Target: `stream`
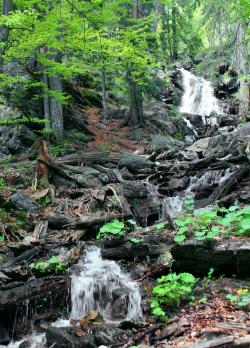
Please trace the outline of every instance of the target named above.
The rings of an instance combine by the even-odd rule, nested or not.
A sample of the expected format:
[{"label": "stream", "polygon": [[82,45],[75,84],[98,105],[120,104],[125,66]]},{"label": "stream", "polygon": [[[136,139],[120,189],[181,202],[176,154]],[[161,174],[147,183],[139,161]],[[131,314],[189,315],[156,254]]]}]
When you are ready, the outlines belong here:
[{"label": "stream", "polygon": [[[89,247],[81,258],[77,265],[73,266],[71,278],[71,310],[69,318],[62,318],[56,321],[52,326],[63,327],[71,326],[70,320],[77,320],[81,319],[91,311],[97,311],[105,323],[119,323],[123,321],[130,321],[142,318],[141,297],[139,286],[129,275],[123,271],[118,263],[114,261],[104,260],[101,256],[100,248],[95,247]],[[198,115],[202,117],[204,127],[217,124],[217,119],[214,115],[223,113],[218,101],[214,95],[214,91],[210,82],[201,77],[197,77],[185,69],[181,69],[184,90],[179,111],[184,114]],[[204,187],[211,185],[220,185],[232,175],[230,169],[226,168],[205,172],[200,176],[195,175],[189,178],[189,183],[187,188],[177,195],[169,196],[166,195],[162,204],[162,214],[163,218],[169,216],[174,217],[178,213],[182,211],[184,200],[196,198],[195,197],[197,191]],[[40,348],[45,347],[45,334],[41,333],[34,333],[30,336],[25,338],[21,341],[16,342],[12,342],[7,346],[0,346],[1,347],[16,348],[23,347],[24,342],[30,341],[29,348]],[[193,142],[199,137],[188,117],[182,116],[187,126],[193,133]],[[158,188],[152,187],[152,191],[158,192]]]}]

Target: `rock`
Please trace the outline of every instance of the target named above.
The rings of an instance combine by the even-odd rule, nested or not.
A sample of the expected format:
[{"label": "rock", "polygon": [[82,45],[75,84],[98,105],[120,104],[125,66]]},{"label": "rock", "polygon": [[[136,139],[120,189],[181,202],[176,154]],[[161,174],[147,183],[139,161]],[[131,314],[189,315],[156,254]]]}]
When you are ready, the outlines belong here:
[{"label": "rock", "polygon": [[[242,143],[239,136],[235,134],[229,134],[221,135],[199,139],[194,144],[187,148],[187,150],[196,152],[205,157],[212,156],[216,156],[217,158],[226,156],[228,154],[234,155],[238,155],[241,151]],[[250,128],[246,132],[250,132]],[[241,135],[240,133],[239,131],[239,135]]]},{"label": "rock", "polygon": [[198,152],[196,153],[201,153],[208,148],[209,143],[211,138],[203,138],[198,140],[193,144],[189,147],[188,148],[189,151]]},{"label": "rock", "polygon": [[95,342],[98,346],[102,345],[106,346],[110,346],[112,344],[120,341],[123,342],[124,338],[125,334],[128,338],[131,334],[131,332],[127,330],[127,331],[122,330],[114,326],[113,327],[109,326],[105,327],[101,327],[96,329],[94,334],[94,338]]},{"label": "rock", "polygon": [[[98,347],[94,344],[93,336],[91,335],[85,336],[77,336],[74,332],[74,328],[64,328],[50,327],[46,332],[46,338],[48,347],[59,348],[94,348]],[[84,330],[83,333],[84,335]]]},{"label": "rock", "polygon": [[37,137],[34,132],[24,125],[23,125],[15,127],[15,128],[10,139],[7,143],[7,146],[11,154],[16,154],[21,152],[26,148],[32,145],[37,139]]},{"label": "rock", "polygon": [[229,69],[230,65],[229,63],[221,63],[218,67],[217,69],[219,74],[222,75],[226,73]]},{"label": "rock", "polygon": [[9,343],[11,339],[9,333],[7,329],[4,325],[0,323],[0,344],[7,344]]},{"label": "rock", "polygon": [[19,191],[11,196],[9,200],[17,209],[28,212],[29,213],[36,213],[42,210],[42,207],[28,196],[25,192],[21,191]]},{"label": "rock", "polygon": [[151,161],[141,156],[140,156],[133,154],[127,154],[123,156],[122,156],[118,164],[119,166],[119,168],[125,167],[134,173],[138,172],[141,170],[149,169],[153,168],[155,164]]},{"label": "rock", "polygon": [[250,137],[250,122],[246,122],[248,123],[243,124],[238,127],[238,135],[243,138],[246,137]]},{"label": "rock", "polygon": [[29,341],[25,341],[21,343],[18,348],[28,348],[32,347],[32,343]]},{"label": "rock", "polygon": [[128,182],[123,182],[122,184],[124,196],[127,198],[146,198],[148,195],[146,184],[142,183],[143,182],[131,181],[132,182],[126,181]]},{"label": "rock", "polygon": [[56,213],[48,216],[49,229],[50,228],[55,229],[59,229],[64,227],[65,226],[73,223],[74,221],[69,217],[63,214],[60,214]]},{"label": "rock", "polygon": [[175,261],[173,269],[178,272],[181,271],[194,273],[199,276],[206,276],[210,268],[214,268],[217,273],[229,275],[236,274],[239,276],[250,276],[249,266],[250,258],[250,243],[247,238],[236,240],[231,238],[227,240],[198,241],[191,239],[175,246],[171,249],[171,253]]},{"label": "rock", "polygon": [[185,177],[181,177],[183,178],[174,178],[170,179],[170,180],[168,184],[169,190],[173,191],[176,190],[181,189],[185,189],[187,182],[187,178]]}]

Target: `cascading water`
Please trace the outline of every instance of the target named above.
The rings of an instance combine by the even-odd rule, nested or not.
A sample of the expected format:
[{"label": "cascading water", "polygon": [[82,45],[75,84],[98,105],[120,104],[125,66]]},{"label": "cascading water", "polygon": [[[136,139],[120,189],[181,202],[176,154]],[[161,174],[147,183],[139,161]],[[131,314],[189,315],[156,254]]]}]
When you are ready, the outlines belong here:
[{"label": "cascading water", "polygon": [[186,113],[190,114],[199,115],[203,117],[203,124],[216,124],[216,117],[205,118],[213,113],[221,114],[221,110],[217,99],[214,95],[214,91],[210,81],[205,80],[203,77],[198,77],[194,75],[190,72],[182,68],[180,70],[183,78],[183,82],[184,92],[179,110],[182,113]]},{"label": "cascading water", "polygon": [[[116,262],[102,259],[100,249],[96,247],[92,247],[87,249],[84,256],[79,262],[71,277],[71,303],[72,307],[70,315],[70,319],[81,319],[91,311],[97,311],[101,316],[105,322],[118,323],[124,320],[128,320],[137,319],[142,317],[141,302],[141,297],[138,284],[130,278],[130,276],[122,271],[120,266]],[[30,348],[41,348],[45,347],[45,334],[34,334],[26,339],[30,342]],[[70,326],[70,320],[59,319],[51,326],[62,327]],[[11,348],[18,348],[22,342],[27,340],[16,342],[12,342],[6,347]]]},{"label": "cascading water", "polygon": [[162,206],[162,212],[163,218],[167,216],[175,217],[179,213],[183,210],[183,205],[186,199],[191,199],[195,197],[195,191],[198,189],[204,188],[211,185],[219,185],[229,178],[232,173],[229,169],[224,170],[210,171],[205,173],[199,178],[195,176],[191,178],[188,188],[184,192],[183,196],[166,197],[163,201]]},{"label": "cascading water", "polygon": [[79,319],[85,316],[90,310],[96,310],[103,318],[107,322],[118,322],[122,320],[129,320],[142,317],[141,306],[141,297],[138,284],[132,280],[127,274],[123,273],[120,267],[116,262],[102,259],[100,248],[93,247],[87,251],[84,260],[78,264],[80,271],[72,275],[71,288],[71,295],[72,309],[70,318],[75,319]]}]

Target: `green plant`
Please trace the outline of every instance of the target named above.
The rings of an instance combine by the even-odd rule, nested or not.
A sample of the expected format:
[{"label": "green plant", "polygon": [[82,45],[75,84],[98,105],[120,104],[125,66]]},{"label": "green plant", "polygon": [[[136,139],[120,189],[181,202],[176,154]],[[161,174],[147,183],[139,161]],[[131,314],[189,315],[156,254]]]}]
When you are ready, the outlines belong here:
[{"label": "green plant", "polygon": [[11,157],[11,155],[9,155],[5,157],[2,161],[2,163],[4,170],[7,170],[9,168],[9,164]]},{"label": "green plant", "polygon": [[158,231],[162,230],[165,226],[164,222],[158,222],[160,223],[156,224],[156,228]]},{"label": "green plant", "polygon": [[8,186],[4,178],[0,178],[0,188],[7,188]]},{"label": "green plant", "polygon": [[55,271],[56,273],[58,272],[62,272],[66,270],[66,268],[64,264],[60,262],[56,256],[52,256],[51,258],[45,261],[40,261],[36,263],[32,263],[28,266],[31,270],[35,270],[41,273],[43,273]]},{"label": "green plant", "polygon": [[192,198],[188,199],[185,199],[183,203],[183,209],[188,212],[192,212],[194,209],[194,199]]},{"label": "green plant", "polygon": [[108,223],[101,227],[98,234],[97,235],[97,239],[104,238],[102,237],[108,236],[108,237],[112,236],[121,237],[119,236],[124,236],[125,232],[125,227],[124,222],[122,222],[118,220],[113,220],[112,222]]},{"label": "green plant", "polygon": [[183,300],[188,300],[192,298],[191,294],[193,289],[196,282],[196,278],[192,274],[188,273],[181,273],[177,275],[176,273],[171,273],[166,276],[163,276],[157,280],[158,285],[153,288],[152,292],[155,297],[151,302],[152,315],[158,316],[166,320],[166,314],[162,307],[166,305],[171,306],[175,306],[179,307]]},{"label": "green plant", "polygon": [[240,208],[236,205],[234,205],[229,208],[222,208],[217,211],[213,210],[205,211],[203,210],[199,211],[195,211],[191,214],[187,214],[175,219],[176,231],[176,235],[173,240],[177,243],[184,241],[187,237],[193,237],[199,240],[212,239],[217,236],[222,234],[227,235],[250,236],[250,205]]},{"label": "green plant", "polygon": [[134,244],[138,244],[143,243],[143,239],[141,238],[131,238],[128,240]]},{"label": "green plant", "polygon": [[250,294],[248,289],[238,289],[235,295],[231,294],[229,294],[225,297],[230,301],[233,302],[239,307],[244,307],[248,305],[250,301]]},{"label": "green plant", "polygon": [[47,196],[45,196],[41,198],[37,201],[44,207],[47,207],[51,202],[49,197]]}]

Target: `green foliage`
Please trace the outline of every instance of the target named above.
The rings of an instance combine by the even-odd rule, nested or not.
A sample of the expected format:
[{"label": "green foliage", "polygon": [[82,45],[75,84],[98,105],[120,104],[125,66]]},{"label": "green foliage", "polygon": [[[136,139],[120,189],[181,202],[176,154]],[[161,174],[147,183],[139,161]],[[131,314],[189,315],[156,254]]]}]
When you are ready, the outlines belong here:
[{"label": "green foliage", "polygon": [[66,268],[64,264],[60,262],[56,256],[52,256],[51,258],[45,261],[40,261],[36,263],[31,263],[28,267],[32,270],[38,271],[40,273],[49,273],[53,271],[57,273],[66,271]]},{"label": "green foliage", "polygon": [[125,234],[125,223],[118,220],[113,220],[112,222],[108,223],[101,227],[97,236],[97,239],[100,239],[104,237],[109,237],[109,238],[113,236],[118,237],[124,236]]},{"label": "green foliage", "polygon": [[174,240],[176,243],[183,242],[187,237],[193,237],[199,240],[212,239],[220,235],[250,236],[250,206],[246,206],[241,209],[235,205],[228,208],[222,208],[217,211],[209,210],[211,211],[205,211],[203,210],[194,212],[193,214],[188,214],[178,218],[174,221],[177,227],[176,237],[175,235]]},{"label": "green foliage", "polygon": [[244,307],[248,305],[250,301],[250,297],[249,290],[247,289],[240,289],[235,293],[237,294],[231,295],[233,294],[229,294],[225,297],[230,301],[233,302],[239,307]]},{"label": "green foliage", "polygon": [[51,202],[50,198],[46,195],[46,196],[43,197],[38,200],[38,203],[42,205],[43,207],[47,207]]},{"label": "green foliage", "polygon": [[141,238],[130,238],[129,240],[134,244],[139,244],[143,243],[143,239]]},{"label": "green foliage", "polygon": [[2,165],[5,171],[6,170],[9,168],[9,163],[11,159],[12,156],[11,155],[7,155],[7,157],[6,155],[2,161]]},{"label": "green foliage", "polygon": [[164,230],[165,224],[164,222],[158,222],[160,223],[156,224],[156,229],[159,231],[161,231],[163,228]]},{"label": "green foliage", "polygon": [[188,212],[192,212],[194,209],[194,199],[192,198],[188,199],[185,199],[183,203],[183,209]]},{"label": "green foliage", "polygon": [[152,292],[155,297],[151,303],[151,307],[153,315],[158,316],[166,320],[166,315],[162,307],[167,306],[175,306],[179,307],[182,301],[191,299],[191,294],[196,282],[196,278],[192,274],[188,273],[181,273],[177,275],[176,273],[171,273],[166,276],[163,276],[157,280],[158,285],[153,288]]},{"label": "green foliage", "polygon": [[8,186],[5,179],[4,178],[0,178],[0,188],[3,188],[1,189],[6,188],[8,187]]}]

